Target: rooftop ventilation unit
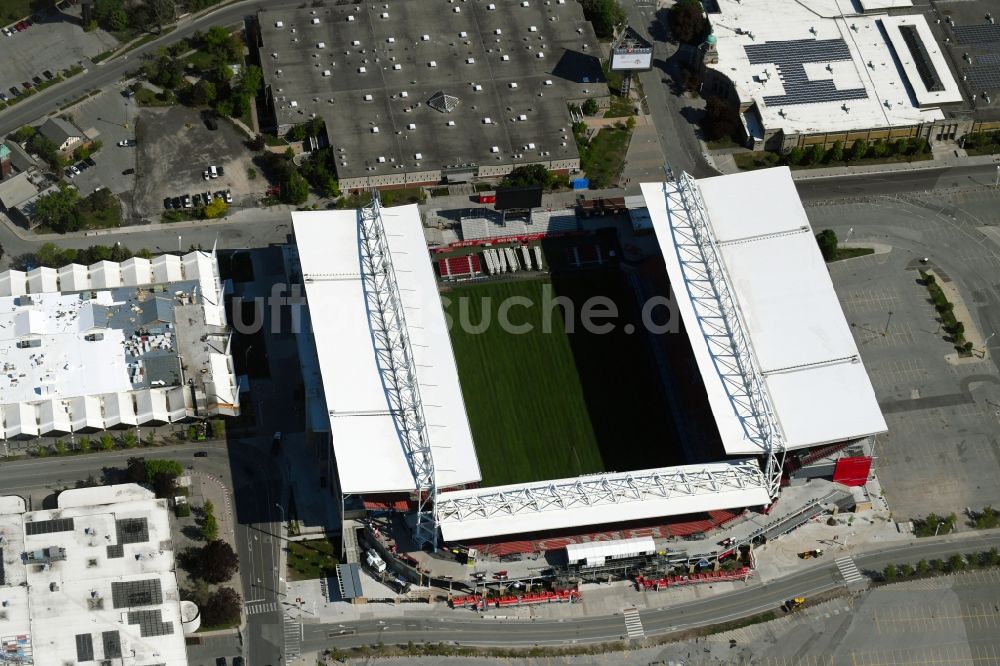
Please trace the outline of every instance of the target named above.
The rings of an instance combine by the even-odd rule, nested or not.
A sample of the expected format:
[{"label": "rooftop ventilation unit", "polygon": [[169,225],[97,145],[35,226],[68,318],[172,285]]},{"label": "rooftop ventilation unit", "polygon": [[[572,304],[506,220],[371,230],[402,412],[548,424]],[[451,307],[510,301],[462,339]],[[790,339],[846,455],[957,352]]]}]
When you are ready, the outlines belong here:
[{"label": "rooftop ventilation unit", "polygon": [[442,113],[450,113],[455,110],[460,103],[459,98],[446,94],[439,90],[428,100],[427,104],[433,109]]}]

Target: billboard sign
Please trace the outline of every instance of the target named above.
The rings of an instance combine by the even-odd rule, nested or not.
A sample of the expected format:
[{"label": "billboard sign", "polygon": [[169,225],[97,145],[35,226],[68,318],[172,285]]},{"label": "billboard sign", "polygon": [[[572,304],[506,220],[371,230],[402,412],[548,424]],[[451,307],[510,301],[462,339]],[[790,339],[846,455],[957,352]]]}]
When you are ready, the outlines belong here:
[{"label": "billboard sign", "polygon": [[642,71],[651,69],[653,54],[652,49],[622,49],[613,51],[611,59],[611,70],[616,71]]}]

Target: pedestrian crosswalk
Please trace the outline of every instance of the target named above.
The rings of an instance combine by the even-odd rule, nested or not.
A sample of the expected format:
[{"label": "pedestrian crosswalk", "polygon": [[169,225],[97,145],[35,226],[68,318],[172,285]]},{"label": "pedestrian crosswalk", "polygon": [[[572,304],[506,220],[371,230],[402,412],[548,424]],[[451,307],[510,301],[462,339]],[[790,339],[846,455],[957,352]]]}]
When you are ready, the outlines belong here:
[{"label": "pedestrian crosswalk", "polygon": [[638,611],[634,606],[623,610],[626,629],[629,638],[644,638],[644,629]]},{"label": "pedestrian crosswalk", "polygon": [[301,624],[293,620],[287,616],[284,616],[283,638],[284,648],[283,652],[284,658],[284,663],[289,663],[300,655],[301,648],[302,632]]},{"label": "pedestrian crosswalk", "polygon": [[246,612],[248,616],[276,611],[278,607],[276,602],[262,602],[258,603],[248,603],[246,606]]},{"label": "pedestrian crosswalk", "polygon": [[850,585],[866,580],[859,570],[851,557],[846,556],[834,560],[837,566],[846,583]]}]

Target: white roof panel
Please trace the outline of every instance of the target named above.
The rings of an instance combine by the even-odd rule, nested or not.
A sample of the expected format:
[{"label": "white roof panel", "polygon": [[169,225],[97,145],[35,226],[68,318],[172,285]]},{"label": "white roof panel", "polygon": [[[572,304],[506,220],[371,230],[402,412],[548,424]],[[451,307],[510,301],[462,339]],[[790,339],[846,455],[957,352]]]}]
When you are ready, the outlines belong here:
[{"label": "white roof panel", "polygon": [[[852,439],[887,430],[873,389],[787,167],[703,179],[697,183],[737,306],[788,448],[793,449]],[[684,272],[675,235],[682,237],[689,224],[686,212],[671,199],[669,216],[662,183],[644,183],[642,187],[674,290],[725,449],[731,455],[761,453],[757,444],[749,439],[698,323],[698,311],[684,282]],[[676,185],[667,183],[668,192],[674,193]]]},{"label": "white roof panel", "polygon": [[[377,364],[360,272],[357,211],[293,212],[293,224],[330,420],[331,433],[344,492],[406,491],[414,489],[414,480],[399,437],[388,414],[388,403]],[[428,255],[417,205],[381,209],[408,327],[426,419],[429,424],[438,486],[445,487],[474,482],[481,478],[437,285]]]},{"label": "white roof panel", "polygon": [[567,557],[570,563],[591,559],[616,558],[626,557],[652,553],[656,551],[655,543],[652,537],[648,536],[600,542],[570,543],[566,547]]},{"label": "white roof panel", "polygon": [[[752,460],[730,460],[725,462],[654,469],[631,473],[612,473],[585,477],[444,492],[439,494],[439,525],[444,541],[451,543],[504,535],[523,534],[576,527],[615,523],[726,509],[762,506],[770,503],[769,494],[758,464]],[[580,483],[595,482],[602,487],[623,489],[613,496],[580,491]],[[644,487],[643,479],[654,479],[659,496],[651,492],[636,496],[632,489]],[[450,510],[455,503],[488,507],[486,511],[473,510],[466,515]],[[555,488],[568,488],[561,501],[550,501]],[[496,503],[502,495],[504,502]]]}]

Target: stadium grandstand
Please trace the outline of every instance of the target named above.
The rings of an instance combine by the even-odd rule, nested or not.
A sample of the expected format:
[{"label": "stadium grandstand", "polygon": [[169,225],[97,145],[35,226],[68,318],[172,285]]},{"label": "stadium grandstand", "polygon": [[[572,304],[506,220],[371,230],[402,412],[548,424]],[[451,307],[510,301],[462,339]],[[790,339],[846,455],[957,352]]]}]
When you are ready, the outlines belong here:
[{"label": "stadium grandstand", "polygon": [[[318,378],[310,397],[310,431],[333,450],[331,465],[347,518],[363,516],[365,511],[404,514],[416,545],[462,544],[498,554],[562,548],[568,543],[613,539],[682,537],[728,525],[747,509],[769,508],[792,473],[848,453],[870,458],[874,437],[887,427],[787,168],[780,168],[695,181],[687,174],[642,186],[649,219],[661,250],[667,279],[680,312],[693,366],[701,374],[707,424],[703,436],[688,433],[691,464],[598,473],[489,487],[481,485],[481,473],[452,348],[417,205],[382,209],[376,196],[370,206],[354,211],[293,212],[294,245],[289,247],[292,273],[300,275],[305,287],[310,334],[301,339],[304,376]],[[467,259],[436,268],[468,275],[510,253],[519,262],[534,254],[507,249],[480,262]],[[854,483],[865,483],[867,474],[851,463]]]}]

